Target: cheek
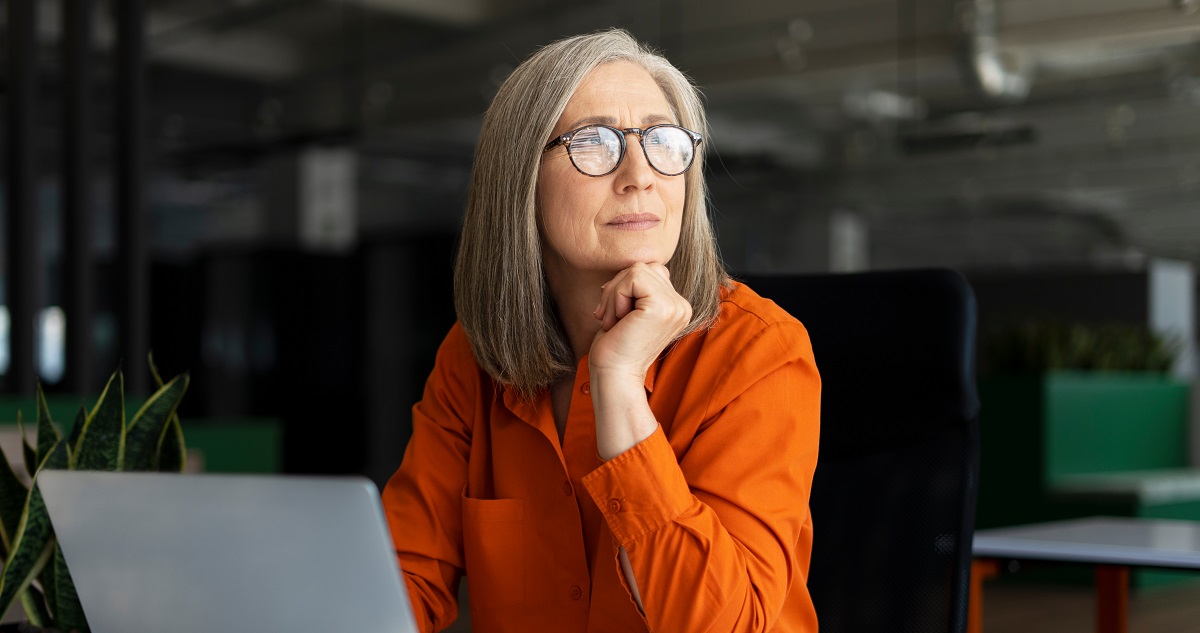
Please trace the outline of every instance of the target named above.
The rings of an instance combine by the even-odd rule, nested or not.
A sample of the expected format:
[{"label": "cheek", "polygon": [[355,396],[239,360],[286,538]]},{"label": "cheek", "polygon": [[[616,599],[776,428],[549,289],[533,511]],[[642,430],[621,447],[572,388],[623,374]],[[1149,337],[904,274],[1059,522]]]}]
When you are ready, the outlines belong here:
[{"label": "cheek", "polygon": [[[578,239],[578,228],[574,222],[576,202],[572,187],[556,174],[539,181],[537,193],[537,214],[539,222],[539,231],[543,244],[560,253],[568,250]],[[543,174],[551,170],[543,169]]]},{"label": "cheek", "polygon": [[563,197],[566,188],[562,185],[560,177],[552,167],[544,165],[540,170],[536,192],[537,215],[540,229],[543,233],[553,229],[557,218],[561,217],[561,211],[565,204]]},{"label": "cheek", "polygon": [[575,206],[576,199],[575,191],[579,188],[572,183],[571,174],[566,173],[561,164],[555,163],[544,165],[539,172],[539,180],[537,188],[537,200],[540,212],[557,216],[561,216]]},{"label": "cheek", "polygon": [[676,178],[663,188],[665,201],[664,201],[674,216],[675,222],[679,222],[682,215],[686,196],[686,186],[684,181],[680,178]]}]

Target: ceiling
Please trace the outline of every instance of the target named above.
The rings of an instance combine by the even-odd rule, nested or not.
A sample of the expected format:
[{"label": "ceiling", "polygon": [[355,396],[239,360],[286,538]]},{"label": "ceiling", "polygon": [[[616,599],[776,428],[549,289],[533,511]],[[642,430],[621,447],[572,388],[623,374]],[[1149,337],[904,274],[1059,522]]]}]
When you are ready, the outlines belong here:
[{"label": "ceiling", "polygon": [[[712,122],[711,146],[736,184],[713,185],[718,206],[726,190],[745,231],[767,231],[782,215],[755,207],[765,198],[810,214],[813,206],[852,210],[868,220],[880,261],[919,264],[922,254],[937,253],[937,263],[1038,263],[1038,256],[1092,259],[1142,253],[1200,260],[1200,0],[996,0],[993,22],[985,0],[683,0],[586,2],[565,0],[150,0],[148,21],[153,119],[148,123],[164,155],[192,168],[321,140],[350,139],[378,162],[363,171],[400,186],[461,187],[482,111],[509,71],[539,45],[563,35],[620,25],[660,49],[704,89]],[[41,1],[40,29],[51,60],[57,35],[58,3]],[[98,48],[111,48],[113,28],[104,10],[97,26]],[[408,168],[423,163],[458,175],[438,180]],[[798,173],[813,191],[794,191]]]}]

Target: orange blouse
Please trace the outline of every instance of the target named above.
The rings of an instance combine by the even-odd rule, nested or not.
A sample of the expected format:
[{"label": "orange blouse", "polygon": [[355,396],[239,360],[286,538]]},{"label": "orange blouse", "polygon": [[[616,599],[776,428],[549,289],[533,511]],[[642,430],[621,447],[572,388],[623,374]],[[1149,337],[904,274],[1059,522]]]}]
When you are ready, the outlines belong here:
[{"label": "orange blouse", "polygon": [[[492,380],[476,363],[464,332],[456,323],[441,346],[423,398],[413,409],[413,435],[401,465],[383,491],[383,503],[418,624],[424,633],[444,629],[457,618],[456,590],[461,573],[467,574],[473,630],[477,633],[505,632],[721,631],[817,631],[817,619],[806,586],[813,537],[808,500],[818,452],[820,381],[805,328],[785,311],[739,283],[723,297],[715,327],[683,337],[651,366],[645,384],[660,429],[636,446],[606,463],[598,457],[586,357],[579,364],[564,437],[560,446],[548,390],[527,401]],[[618,558],[618,547],[626,548],[645,610],[643,615],[628,591]]]}]

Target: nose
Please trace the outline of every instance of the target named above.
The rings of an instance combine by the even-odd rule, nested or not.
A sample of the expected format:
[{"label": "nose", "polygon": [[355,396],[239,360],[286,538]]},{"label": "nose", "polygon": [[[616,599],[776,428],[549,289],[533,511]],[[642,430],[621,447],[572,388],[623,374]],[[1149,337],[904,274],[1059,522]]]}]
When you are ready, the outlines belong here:
[{"label": "nose", "polygon": [[615,174],[614,185],[619,192],[628,193],[641,190],[648,190],[653,187],[656,179],[655,172],[648,162],[642,143],[641,130],[627,130],[626,135],[626,154]]}]

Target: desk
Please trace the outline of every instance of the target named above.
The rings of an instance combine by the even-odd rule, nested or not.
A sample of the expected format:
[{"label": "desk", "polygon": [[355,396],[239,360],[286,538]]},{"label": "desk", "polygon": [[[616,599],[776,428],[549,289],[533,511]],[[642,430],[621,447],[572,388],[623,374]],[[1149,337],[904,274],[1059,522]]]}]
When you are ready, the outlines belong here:
[{"label": "desk", "polygon": [[980,633],[982,626],[982,581],[998,573],[1001,560],[1039,560],[1070,563],[1094,564],[1096,568],[1097,628],[1098,633],[1126,633],[1128,629],[1128,596],[1129,570],[1130,566],[1190,570],[1200,570],[1200,522],[1152,519],[1095,517],[1082,519],[977,531],[974,537],[970,608],[968,627],[969,633]]}]

